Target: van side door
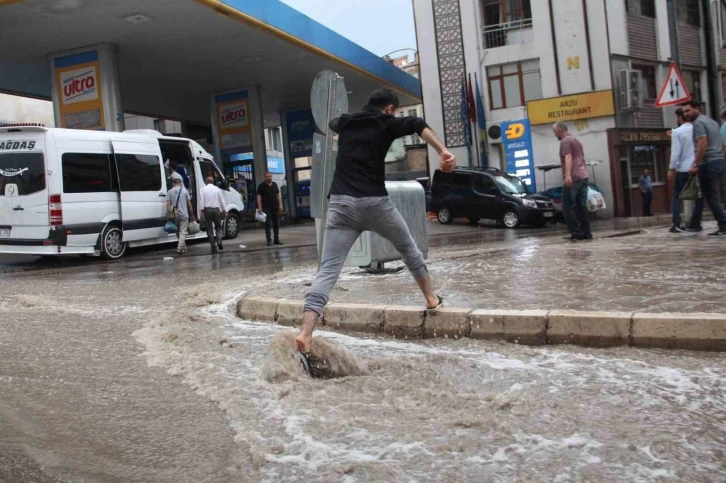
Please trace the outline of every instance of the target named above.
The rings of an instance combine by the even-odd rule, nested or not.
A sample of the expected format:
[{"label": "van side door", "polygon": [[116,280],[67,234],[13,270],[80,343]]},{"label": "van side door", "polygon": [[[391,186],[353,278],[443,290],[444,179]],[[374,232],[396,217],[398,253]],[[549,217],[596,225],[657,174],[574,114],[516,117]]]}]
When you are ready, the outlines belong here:
[{"label": "van side door", "polygon": [[166,221],[166,212],[167,190],[164,173],[164,168],[158,143],[152,141],[146,142],[112,141],[118,175],[121,205],[121,215],[123,227],[123,236],[125,242],[153,239],[168,236],[163,230]]},{"label": "van side door", "polygon": [[473,188],[475,196],[472,202],[472,217],[496,220],[500,217],[501,205],[499,198],[499,192],[493,179],[489,176],[485,174],[478,174],[473,176]]}]

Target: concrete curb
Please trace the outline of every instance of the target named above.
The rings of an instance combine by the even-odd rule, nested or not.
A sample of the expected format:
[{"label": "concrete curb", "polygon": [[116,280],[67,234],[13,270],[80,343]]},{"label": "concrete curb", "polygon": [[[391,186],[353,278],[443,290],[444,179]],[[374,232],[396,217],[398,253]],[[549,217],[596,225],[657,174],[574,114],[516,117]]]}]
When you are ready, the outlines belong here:
[{"label": "concrete curb", "polygon": [[[534,310],[482,310],[447,308],[434,313],[428,313],[419,307],[340,303],[328,304],[318,324],[336,330],[363,333],[382,333],[401,339],[466,338],[504,341],[531,346],[570,344],[593,347],[631,346],[649,348],[682,349],[706,351],[726,351],[726,314],[680,314],[658,313],[556,311]],[[286,327],[299,325],[303,311],[303,302],[247,296],[238,303],[237,312],[242,319],[275,322]]]}]

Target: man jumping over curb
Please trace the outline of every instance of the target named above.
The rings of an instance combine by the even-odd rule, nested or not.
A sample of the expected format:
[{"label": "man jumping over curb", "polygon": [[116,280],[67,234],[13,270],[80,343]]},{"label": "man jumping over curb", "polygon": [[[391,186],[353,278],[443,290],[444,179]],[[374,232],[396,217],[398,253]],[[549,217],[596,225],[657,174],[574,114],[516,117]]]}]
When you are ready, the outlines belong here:
[{"label": "man jumping over curb", "polygon": [[350,249],[363,231],[372,231],[391,242],[400,253],[424,296],[426,310],[436,310],[444,300],[433,292],[425,261],[404,220],[389,197],[385,185],[385,157],[394,140],[409,135],[417,134],[434,148],[440,156],[440,168],[448,173],[454,169],[456,160],[422,119],[415,117],[394,117],[393,113],[399,105],[398,97],[389,89],[378,89],[372,93],[362,111],[351,115],[344,115],[330,122],[330,128],[339,135],[335,174],[329,195],[330,199],[321,260],[315,280],[306,298],[301,330],[296,340],[298,350],[305,355],[309,353],[316,322],[322,315],[332,289],[338,278]]}]

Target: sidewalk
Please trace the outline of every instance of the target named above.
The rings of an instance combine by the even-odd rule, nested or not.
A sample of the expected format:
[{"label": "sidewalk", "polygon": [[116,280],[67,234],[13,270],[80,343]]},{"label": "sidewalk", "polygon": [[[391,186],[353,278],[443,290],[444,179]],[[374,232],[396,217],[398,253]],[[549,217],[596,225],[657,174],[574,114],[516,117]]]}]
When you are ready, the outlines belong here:
[{"label": "sidewalk", "polygon": [[[628,223],[620,221],[605,221],[597,223],[595,242],[565,242],[560,236],[533,237],[462,245],[443,244],[430,250],[428,266],[437,291],[446,298],[447,306],[480,309],[515,309],[695,313],[726,313],[725,279],[726,273],[726,240],[705,238],[713,223],[708,223],[702,235],[670,234],[666,226],[638,229],[638,219]],[[370,275],[355,267],[346,267],[331,297],[331,302],[417,305],[421,303],[420,294],[406,271],[384,275]],[[303,267],[290,271],[255,293],[266,297],[302,300],[314,275],[315,267]]]}]

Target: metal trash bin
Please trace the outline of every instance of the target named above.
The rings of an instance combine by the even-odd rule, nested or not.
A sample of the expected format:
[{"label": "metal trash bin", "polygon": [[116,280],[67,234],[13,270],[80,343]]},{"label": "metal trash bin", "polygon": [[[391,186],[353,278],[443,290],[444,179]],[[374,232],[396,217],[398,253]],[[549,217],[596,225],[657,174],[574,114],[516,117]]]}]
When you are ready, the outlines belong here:
[{"label": "metal trash bin", "polygon": [[[415,181],[390,181],[385,183],[389,196],[403,217],[419,249],[423,254],[425,259],[428,255],[428,241],[425,191],[421,184]],[[345,265],[362,267],[367,266],[382,268],[384,263],[398,260],[402,258],[400,254],[390,242],[374,233],[366,231],[356,241],[348,255]]]}]

